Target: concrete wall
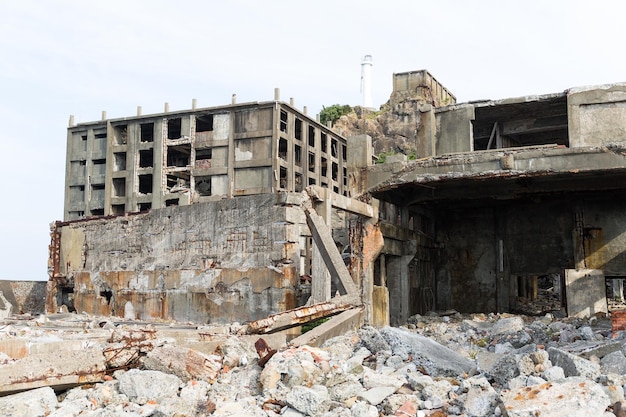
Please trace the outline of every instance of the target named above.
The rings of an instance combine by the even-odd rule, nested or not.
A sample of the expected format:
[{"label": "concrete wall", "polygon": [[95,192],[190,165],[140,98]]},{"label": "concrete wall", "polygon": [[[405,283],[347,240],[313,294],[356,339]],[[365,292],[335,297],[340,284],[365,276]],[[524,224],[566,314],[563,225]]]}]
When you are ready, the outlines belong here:
[{"label": "concrete wall", "polygon": [[451,153],[468,152],[473,151],[473,141],[472,120],[474,120],[474,107],[470,105],[469,105],[452,110],[436,113],[437,129],[436,154],[441,155]]},{"label": "concrete wall", "polygon": [[[132,302],[137,319],[157,318],[199,322],[223,322],[255,320],[276,312],[295,307],[298,294],[301,230],[306,231],[305,218],[300,206],[301,194],[267,194],[186,206],[170,207],[143,214],[61,224],[60,274],[66,276],[73,291],[73,305],[78,312],[124,316],[125,303]],[[52,308],[61,302],[64,290],[59,286],[49,295]]]},{"label": "concrete wall", "polygon": [[603,199],[592,201],[587,200],[582,203],[583,211],[583,232],[585,263],[586,268],[602,270],[605,276],[626,276],[626,225],[625,198],[607,196],[607,199]]},{"label": "concrete wall", "polygon": [[570,147],[591,146],[596,146],[609,143],[626,141],[626,123],[622,122],[626,119],[626,84],[622,83],[604,86],[580,88],[570,90],[567,97],[568,105],[568,118],[570,143]]}]

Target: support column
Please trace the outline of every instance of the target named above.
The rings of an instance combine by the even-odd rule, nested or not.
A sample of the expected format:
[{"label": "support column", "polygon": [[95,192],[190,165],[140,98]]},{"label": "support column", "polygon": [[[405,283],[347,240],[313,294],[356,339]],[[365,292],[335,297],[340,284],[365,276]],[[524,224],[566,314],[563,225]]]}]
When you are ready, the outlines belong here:
[{"label": "support column", "polygon": [[[312,255],[312,270],[311,301],[312,304],[329,301],[331,297],[331,277],[327,267],[318,246],[314,240]],[[324,221],[327,226],[332,230],[331,219],[332,211],[332,207],[328,189],[324,188],[319,190],[322,201],[314,203],[316,212]]]}]

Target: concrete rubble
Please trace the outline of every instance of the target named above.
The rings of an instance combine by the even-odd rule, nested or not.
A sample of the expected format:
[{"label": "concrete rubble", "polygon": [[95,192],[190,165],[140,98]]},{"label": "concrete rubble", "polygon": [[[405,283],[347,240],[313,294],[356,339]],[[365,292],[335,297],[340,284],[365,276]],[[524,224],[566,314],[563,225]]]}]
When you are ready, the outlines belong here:
[{"label": "concrete rubble", "polygon": [[0,331],[0,416],[74,416],[323,416],[327,417],[430,416],[496,417],[624,416],[626,378],[625,331],[613,332],[608,318],[558,319],[549,314],[535,317],[500,314],[462,314],[450,311],[412,316],[403,326],[377,328],[366,326],[320,342],[320,347],[288,344],[285,333],[246,335],[246,325],[204,326],[181,323],[126,321],[76,314],[50,315],[28,320],[5,319]]}]

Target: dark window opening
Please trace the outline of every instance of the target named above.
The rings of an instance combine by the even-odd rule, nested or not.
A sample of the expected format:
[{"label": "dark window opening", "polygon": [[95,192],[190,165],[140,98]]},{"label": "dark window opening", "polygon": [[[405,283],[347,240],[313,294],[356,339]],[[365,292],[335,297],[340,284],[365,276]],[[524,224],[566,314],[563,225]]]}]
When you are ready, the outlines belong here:
[{"label": "dark window opening", "polygon": [[99,216],[104,215],[104,209],[102,208],[100,209],[92,209],[90,212],[91,215],[94,216]]},{"label": "dark window opening", "polygon": [[286,112],[283,110],[281,110],[280,113],[280,131],[286,133],[287,131],[287,125],[288,117],[287,112]]},{"label": "dark window opening", "polygon": [[141,212],[146,212],[150,210],[152,205],[152,204],[148,202],[146,203],[139,203],[138,206],[138,210]]},{"label": "dark window opening", "polygon": [[345,167],[343,167],[343,185],[346,186],[347,186],[347,168]]},{"label": "dark window opening", "polygon": [[178,206],[179,204],[179,199],[169,199],[167,200],[166,201],[166,207],[173,206]]},{"label": "dark window opening", "polygon": [[139,193],[144,194],[151,194],[153,189],[152,174],[146,174],[144,175],[140,175],[138,176],[139,182]]},{"label": "dark window opening", "polygon": [[341,144],[342,150],[342,159],[343,161],[347,161],[347,149],[346,145]]},{"label": "dark window opening", "polygon": [[68,309],[68,312],[76,312],[74,304],[74,291],[73,287],[62,287],[60,294],[60,299],[61,300],[57,301],[58,305],[66,305]]},{"label": "dark window opening", "polygon": [[79,163],[80,166],[85,166],[86,164],[86,160],[80,160]]},{"label": "dark window opening", "polygon": [[331,156],[336,158],[338,154],[337,151],[337,149],[338,143],[336,139],[332,139],[331,142]]},{"label": "dark window opening", "polygon": [[176,192],[187,191],[189,188],[190,178],[188,173],[184,173],[178,172],[179,173],[168,174],[166,177],[166,182],[167,188],[169,192]]},{"label": "dark window opening", "polygon": [[315,178],[309,178],[308,180],[308,184],[311,185],[315,185],[316,183],[316,182]]},{"label": "dark window opening", "polygon": [[315,129],[313,126],[309,126],[308,131],[308,143],[310,147],[315,147]]},{"label": "dark window opening", "polygon": [[288,172],[287,168],[281,166],[280,168],[279,187],[283,189],[287,189],[288,179]]},{"label": "dark window opening", "polygon": [[149,149],[145,150],[140,150],[139,153],[139,167],[142,168],[152,167],[153,165],[153,149]]},{"label": "dark window opening", "polygon": [[301,154],[302,150],[301,146],[297,145],[295,145],[294,150],[294,162],[296,166],[301,167],[302,165],[302,161]]},{"label": "dark window opening", "polygon": [[83,135],[81,135],[81,140],[86,141],[87,139],[87,134]]},{"label": "dark window opening", "polygon": [[168,119],[167,124],[167,138],[170,139],[177,139],[181,138],[182,126],[182,119],[180,118],[176,118],[172,119]]},{"label": "dark window opening", "polygon": [[321,184],[320,184],[322,188],[328,188],[328,184],[325,182],[321,182]]},{"label": "dark window opening", "polygon": [[196,116],[196,132],[200,132],[213,131],[214,127],[213,126],[213,121],[214,119],[212,114],[198,116]]},{"label": "dark window opening", "polygon": [[283,138],[280,138],[279,141],[278,157],[286,161],[287,160],[287,156],[288,144],[287,140]]},{"label": "dark window opening", "polygon": [[124,197],[126,194],[126,183],[125,178],[113,178],[113,196],[116,197]]},{"label": "dark window opening", "polygon": [[323,157],[321,159],[321,175],[324,177],[328,176],[327,175],[327,159]]},{"label": "dark window opening", "polygon": [[322,152],[327,152],[327,137],[326,133],[321,133],[321,148]]},{"label": "dark window opening", "polygon": [[146,123],[140,125],[140,141],[143,142],[153,142],[154,140],[154,123]]},{"label": "dark window opening", "polygon": [[125,204],[116,204],[112,205],[112,214],[115,215],[119,215],[124,214],[125,210]]},{"label": "dark window opening", "polygon": [[106,164],[106,159],[95,159],[92,161],[94,165],[102,165]]},{"label": "dark window opening", "polygon": [[114,171],[121,171],[126,170],[126,154],[125,152],[121,152],[119,153],[114,153]]},{"label": "dark window opening", "polygon": [[302,120],[296,118],[295,121],[294,135],[295,139],[301,140],[302,138]]},{"label": "dark window opening", "polygon": [[212,159],[212,149],[210,148],[208,149],[197,149],[196,152],[196,160],[208,160]]},{"label": "dark window opening", "polygon": [[78,187],[80,191],[84,191],[85,190],[85,186],[83,185],[82,185],[78,186]]},{"label": "dark window opening", "polygon": [[103,190],[105,189],[105,185],[103,184],[92,184],[92,190],[96,191],[97,190]]},{"label": "dark window opening", "polygon": [[339,188],[336,186],[333,187],[333,192],[335,192],[335,193],[339,194]]},{"label": "dark window opening", "polygon": [[167,148],[167,166],[172,167],[187,167],[190,163],[190,159],[191,145],[183,145],[181,146],[171,146]]},{"label": "dark window opening", "polygon": [[108,305],[110,303],[113,296],[113,292],[110,290],[102,290],[104,291],[100,291],[100,296],[105,298]]},{"label": "dark window opening", "polygon": [[127,132],[127,125],[121,125],[115,127],[114,132],[115,143],[118,145],[125,145],[127,142],[128,133]]},{"label": "dark window opening", "polygon": [[295,174],[294,183],[294,191],[297,192],[301,192],[303,189],[303,178],[302,174],[298,173]]},{"label": "dark window opening", "polygon": [[211,184],[211,178],[212,177],[209,176],[205,177],[197,177],[195,181],[195,186],[196,190],[200,196],[210,196],[212,195]]},{"label": "dark window opening", "polygon": [[332,164],[332,171],[331,173],[333,182],[338,180],[338,164],[334,162]]},{"label": "dark window opening", "polygon": [[99,134],[95,134],[95,139],[106,139],[107,135],[106,133],[97,133]]},{"label": "dark window opening", "polygon": [[308,171],[311,172],[315,172],[315,154],[311,152],[309,152],[308,157]]}]

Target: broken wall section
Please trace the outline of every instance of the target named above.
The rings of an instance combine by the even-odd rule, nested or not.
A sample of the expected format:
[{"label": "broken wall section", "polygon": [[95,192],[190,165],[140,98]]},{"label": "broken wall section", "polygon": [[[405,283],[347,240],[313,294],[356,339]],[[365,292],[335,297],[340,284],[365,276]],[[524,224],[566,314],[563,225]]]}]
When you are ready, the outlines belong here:
[{"label": "broken wall section", "polygon": [[52,275],[47,302],[48,311],[55,311],[63,304],[79,312],[142,319],[169,319],[184,321],[223,323],[255,320],[276,312],[296,307],[300,297],[299,276],[301,232],[308,232],[301,206],[302,195],[285,193],[241,197],[192,206],[175,206],[140,214],[98,220],[58,223],[54,226],[51,249]]}]

